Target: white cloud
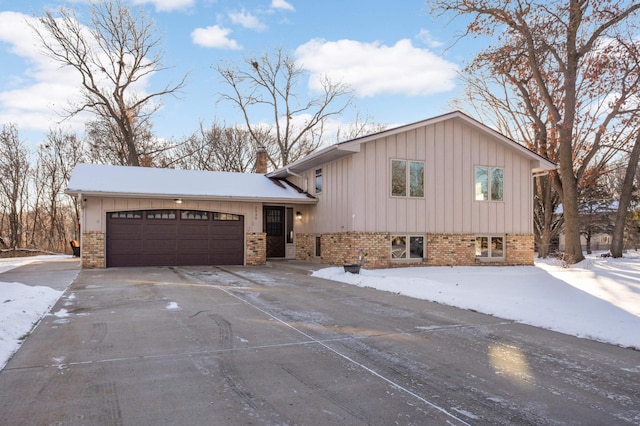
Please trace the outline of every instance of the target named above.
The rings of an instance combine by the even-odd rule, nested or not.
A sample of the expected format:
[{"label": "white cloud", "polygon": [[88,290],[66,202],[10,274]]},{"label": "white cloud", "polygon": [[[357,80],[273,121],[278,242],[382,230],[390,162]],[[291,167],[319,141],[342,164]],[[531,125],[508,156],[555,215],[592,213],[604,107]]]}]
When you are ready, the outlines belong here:
[{"label": "white cloud", "polygon": [[272,0],[271,4],[271,8],[275,9],[288,10],[292,11],[295,10],[293,6],[285,0]]},{"label": "white cloud", "polygon": [[379,42],[367,43],[350,40],[341,40],[333,42],[320,39],[314,39],[298,47],[295,53],[298,63],[311,74],[310,85],[313,89],[319,89],[321,76],[325,75],[335,82],[341,82],[351,85],[359,97],[368,97],[383,94],[400,94],[410,96],[422,96],[449,91],[454,88],[458,66],[439,57],[428,50],[414,47],[409,39],[402,39],[392,46],[383,45]]},{"label": "white cloud", "polygon": [[443,43],[433,37],[429,30],[423,29],[421,29],[419,33],[416,37],[419,40],[427,46],[433,48],[437,48],[442,47]]},{"label": "white cloud", "polygon": [[263,23],[254,15],[244,10],[237,12],[233,12],[229,13],[229,17],[234,24],[239,25],[245,28],[261,31],[268,27]]},{"label": "white cloud", "polygon": [[231,30],[216,25],[203,28],[197,28],[191,33],[191,37],[194,44],[206,47],[220,48],[224,49],[239,50],[243,47],[234,40],[230,39],[227,37]]},{"label": "white cloud", "polygon": [[[35,36],[29,25],[37,22],[34,17],[14,12],[0,12],[0,41],[8,44],[10,52],[22,59],[26,65],[21,70],[14,67],[10,69],[5,68],[3,74],[4,84],[0,92],[0,123],[15,123],[20,130],[28,130],[47,131],[62,119],[71,99],[78,97],[79,80],[76,75],[63,68],[42,53]],[[79,123],[72,120],[68,123],[79,129]]]},{"label": "white cloud", "polygon": [[132,4],[150,4],[154,5],[157,11],[169,12],[170,11],[182,9],[195,5],[195,0],[132,0]]},{"label": "white cloud", "polygon": [[[36,37],[28,23],[37,24],[36,18],[15,12],[0,12],[0,41],[9,45],[9,51],[22,60],[3,69],[3,79],[0,85],[0,123],[15,123],[21,131],[25,130],[46,131],[60,123],[66,116],[73,102],[77,103],[81,99],[79,74],[68,67],[64,67],[44,54]],[[82,131],[89,114],[80,114],[64,121],[65,125],[70,127],[75,131]],[[151,75],[147,75],[135,84],[134,89],[138,95],[144,94]],[[97,55],[98,49],[94,49]]]}]

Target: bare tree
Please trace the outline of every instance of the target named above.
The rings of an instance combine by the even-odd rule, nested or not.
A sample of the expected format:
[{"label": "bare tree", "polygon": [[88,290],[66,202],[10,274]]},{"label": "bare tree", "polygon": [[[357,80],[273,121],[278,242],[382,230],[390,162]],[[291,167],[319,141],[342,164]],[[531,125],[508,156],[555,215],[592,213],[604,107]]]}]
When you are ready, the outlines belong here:
[{"label": "bare tree", "polygon": [[177,83],[168,83],[163,89],[150,93],[143,93],[140,86],[148,78],[156,73],[167,69],[162,64],[162,55],[159,48],[160,39],[156,34],[152,20],[139,9],[135,14],[120,0],[101,0],[90,4],[90,28],[83,27],[74,11],[61,8],[58,17],[48,10],[33,27],[46,54],[58,63],[76,70],[81,78],[81,101],[68,111],[70,117],[82,111],[89,111],[96,115],[99,121],[113,123],[118,131],[113,136],[126,150],[127,164],[137,166],[141,164],[136,137],[141,134],[135,130],[160,106],[155,101],[163,96],[174,94],[184,86],[186,77]]},{"label": "bare tree", "polygon": [[345,141],[353,139],[382,131],[386,129],[387,125],[375,122],[372,116],[367,115],[363,117],[357,110],[355,118],[349,125],[346,131],[338,129],[336,136],[336,141]]},{"label": "bare tree", "polygon": [[[297,92],[304,71],[281,49],[276,49],[273,55],[265,54],[259,58],[249,58],[245,59],[243,68],[227,64],[218,65],[215,69],[229,88],[231,93],[222,93],[222,100],[232,102],[241,112],[247,129],[251,135],[255,146],[264,146],[268,151],[271,164],[275,167],[284,166],[312,152],[320,145],[325,123],[328,118],[341,114],[351,101],[351,92],[345,84],[331,82],[327,77],[321,80],[322,93],[318,97],[305,100],[305,96]],[[269,131],[265,132],[265,124],[259,124],[260,114],[270,115]]]},{"label": "bare tree", "polygon": [[[559,168],[559,174],[555,184],[562,199],[566,242],[565,257],[570,264],[584,259],[581,248],[578,209],[578,185],[581,175],[599,153],[602,147],[615,139],[615,134],[608,127],[619,117],[628,101],[637,93],[637,85],[632,89],[632,81],[625,80],[626,70],[619,65],[621,44],[608,42],[624,38],[625,26],[638,27],[634,17],[640,8],[640,4],[632,2],[600,0],[559,0],[545,1],[473,0],[458,2],[431,0],[432,10],[439,12],[451,12],[472,16],[467,28],[468,33],[498,36],[497,43],[477,56],[475,60],[478,67],[486,67],[493,73],[512,77],[515,81],[525,83],[520,87],[530,87],[535,100],[546,108],[548,124],[544,127],[551,147],[557,147]],[[536,124],[535,131],[542,131],[542,126]],[[580,101],[592,98],[587,105]],[[576,156],[583,158],[581,163],[576,162]],[[600,108],[600,113],[593,113],[594,109]]]},{"label": "bare tree", "polygon": [[[239,126],[228,127],[215,123],[207,129],[201,125],[199,133],[192,135],[174,148],[175,159],[171,164],[183,169],[187,169],[234,172],[254,172],[257,147],[251,133],[247,130]],[[267,140],[268,136],[267,130],[256,128],[253,133],[259,135],[260,140]]]},{"label": "bare tree", "polygon": [[0,195],[1,205],[5,207],[8,220],[8,241],[4,242],[14,249],[24,244],[24,213],[28,203],[28,188],[30,164],[29,150],[25,142],[20,140],[16,125],[3,125],[0,134]]},{"label": "bare tree", "polygon": [[627,222],[627,213],[632,201],[635,180],[637,173],[640,154],[640,131],[636,137],[633,143],[626,169],[624,179],[621,186],[620,196],[618,208],[615,217],[615,221],[610,249],[611,255],[616,258],[622,257],[622,253],[624,248],[624,233]]},{"label": "bare tree", "polygon": [[51,130],[47,136],[47,140],[38,147],[38,159],[34,175],[35,179],[35,191],[38,195],[36,204],[33,205],[32,236],[37,245],[53,251],[64,251],[67,247],[67,242],[70,238],[79,239],[79,231],[77,227],[79,220],[79,201],[63,193],[75,164],[83,161],[83,147],[81,141],[73,134],[63,132],[59,130]]},{"label": "bare tree", "polygon": [[[97,163],[121,165],[129,165],[129,149],[122,136],[119,128],[114,120],[102,117],[87,123],[85,129],[85,141],[87,145],[89,161]],[[150,121],[145,121],[137,122],[134,129],[136,150],[139,161],[139,165],[149,167],[159,167],[166,163],[167,150],[173,148],[169,143],[155,138]]]}]

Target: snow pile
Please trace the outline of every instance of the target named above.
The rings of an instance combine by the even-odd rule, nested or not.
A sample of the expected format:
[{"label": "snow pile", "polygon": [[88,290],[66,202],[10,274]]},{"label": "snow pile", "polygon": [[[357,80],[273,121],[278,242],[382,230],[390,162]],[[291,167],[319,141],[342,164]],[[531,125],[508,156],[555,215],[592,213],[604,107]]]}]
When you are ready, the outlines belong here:
[{"label": "snow pile", "polygon": [[372,270],[362,270],[360,275],[345,273],[341,267],[331,267],[317,271],[312,275],[363,287],[368,287],[475,311],[576,336],[627,347],[640,348],[640,255],[628,252],[623,259],[600,258],[594,255],[582,262],[569,268],[564,268],[553,260],[538,261],[535,267],[480,266],[476,267],[421,267]]},{"label": "snow pile", "polygon": [[33,287],[18,283],[0,282],[0,370],[4,367],[9,358],[14,354],[22,341],[39,321],[57,301],[63,292],[42,286]]}]

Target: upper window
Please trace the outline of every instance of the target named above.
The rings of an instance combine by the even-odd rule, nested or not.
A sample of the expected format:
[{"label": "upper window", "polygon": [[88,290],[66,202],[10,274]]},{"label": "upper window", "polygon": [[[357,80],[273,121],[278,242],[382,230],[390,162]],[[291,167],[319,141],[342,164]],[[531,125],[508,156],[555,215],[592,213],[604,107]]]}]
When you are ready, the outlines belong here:
[{"label": "upper window", "polygon": [[322,193],[322,188],[323,184],[322,179],[322,170],[321,168],[315,170],[315,193],[318,194]]},{"label": "upper window", "polygon": [[391,165],[391,195],[398,197],[424,197],[424,162],[418,161],[396,160],[392,160]]},{"label": "upper window", "polygon": [[475,166],[475,200],[484,201],[488,200],[495,201],[503,201],[503,178],[504,172],[502,168],[498,168],[479,166]]}]

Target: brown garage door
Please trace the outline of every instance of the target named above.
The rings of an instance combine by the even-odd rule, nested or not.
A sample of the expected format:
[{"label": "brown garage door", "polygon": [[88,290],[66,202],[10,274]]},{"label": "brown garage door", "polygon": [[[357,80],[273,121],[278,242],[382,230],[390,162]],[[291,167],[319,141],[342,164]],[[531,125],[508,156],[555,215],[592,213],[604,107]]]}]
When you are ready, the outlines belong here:
[{"label": "brown garage door", "polygon": [[107,212],[107,245],[106,262],[108,267],[125,266],[168,266],[207,265],[242,265],[244,260],[244,225],[243,216],[231,214],[188,210],[147,210],[143,211]]}]

